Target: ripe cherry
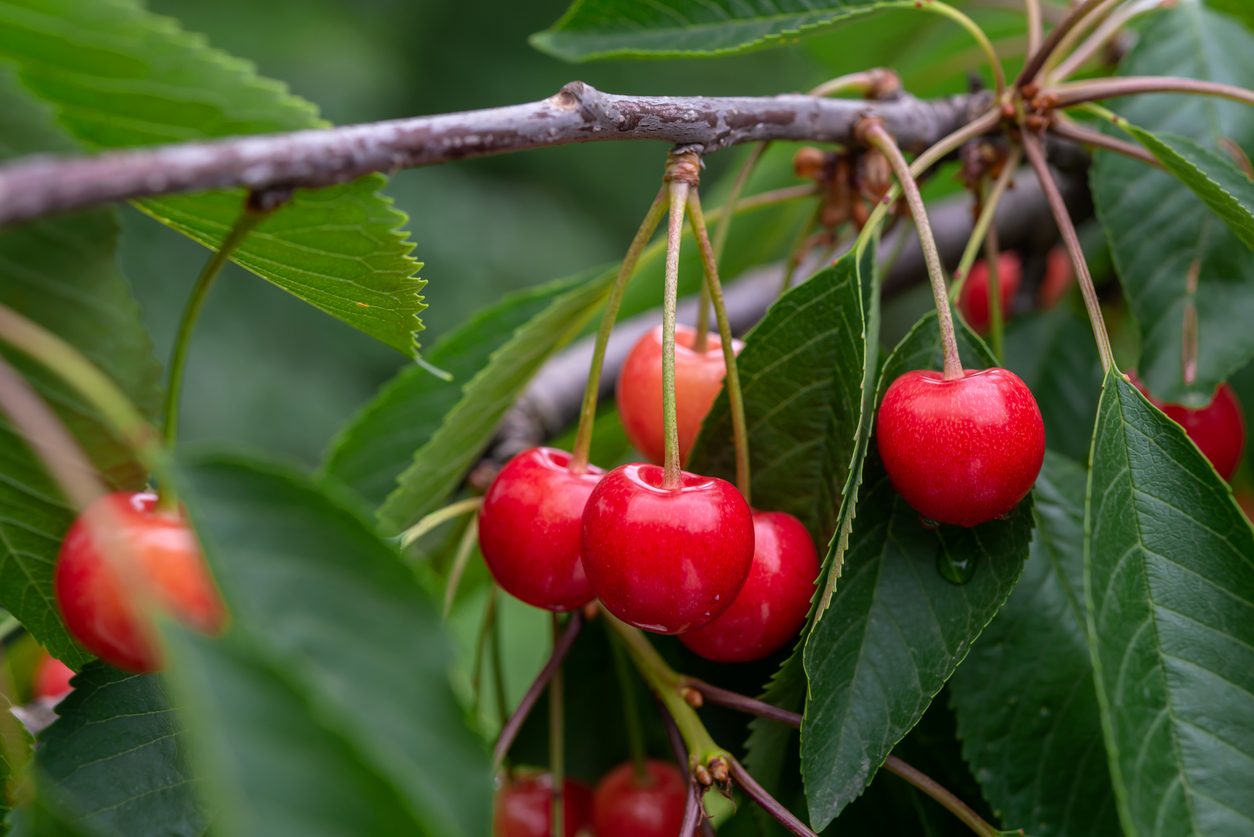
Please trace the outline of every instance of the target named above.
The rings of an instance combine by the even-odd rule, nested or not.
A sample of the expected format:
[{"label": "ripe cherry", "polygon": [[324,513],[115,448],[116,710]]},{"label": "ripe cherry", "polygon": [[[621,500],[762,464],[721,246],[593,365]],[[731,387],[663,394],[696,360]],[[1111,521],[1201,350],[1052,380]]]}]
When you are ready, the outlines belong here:
[{"label": "ripe cherry", "polygon": [[[213,635],[225,626],[226,612],[205,564],[194,534],[181,514],[157,510],[157,495],[148,493],[116,493],[100,498],[73,523],[61,546],[54,573],[54,593],[69,632],[89,651],[116,667],[135,672],[151,672],[162,666],[153,623],[140,610],[144,598],[149,598],[186,626]],[[115,546],[117,556],[134,558],[133,577],[124,581],[102,552]],[[117,528],[104,533],[87,521],[101,519],[104,503],[111,512]],[[139,591],[128,585],[143,584],[147,588]]]},{"label": "ripe cherry", "polygon": [[[663,387],[662,382],[662,327],[658,326],[642,337],[634,346],[620,372],[617,384],[617,402],[620,419],[630,443],[648,460],[661,465],[664,455]],[[676,410],[681,464],[685,462],[702,424],[721,389],[726,370],[719,335],[712,333],[708,335],[706,352],[699,354],[692,349],[696,335],[695,329],[677,324],[675,347],[675,376]],[[733,340],[733,350],[737,355],[744,346],[741,341]]]},{"label": "ripe cherry", "polygon": [[755,543],[753,563],[749,578],[730,608],[706,626],[680,636],[680,641],[697,654],[717,662],[746,662],[761,659],[775,652],[795,636],[805,622],[819,569],[819,561],[814,544],[804,526],[793,516],[778,512],[755,512],[753,516]]},{"label": "ripe cherry", "polygon": [[1037,293],[1037,305],[1043,310],[1050,310],[1061,300],[1074,282],[1074,272],[1068,251],[1061,245],[1056,245],[1047,252],[1046,259],[1046,272]]},{"label": "ripe cherry", "polygon": [[[550,773],[519,776],[510,781],[497,793],[493,823],[493,837],[550,837],[552,825],[552,779]],[[563,830],[565,837],[573,837],[581,831],[586,831],[591,821],[592,791],[587,785],[567,777],[563,783]]]},{"label": "ripe cherry", "polygon": [[1150,394],[1145,385],[1133,372],[1128,372],[1129,379],[1146,397],[1166,415],[1184,428],[1187,435],[1206,457],[1224,480],[1230,480],[1239,466],[1243,456],[1246,438],[1246,427],[1243,411],[1232,387],[1226,382],[1218,387],[1209,404],[1199,408],[1190,408],[1176,403],[1164,402]]},{"label": "ripe cherry", "polygon": [[634,763],[623,763],[605,775],[595,789],[593,801],[593,824],[596,837],[678,837],[682,825],[687,793],[685,778],[673,763],[650,759],[645,762],[645,776],[638,780]]},{"label": "ripe cherry", "polygon": [[580,475],[567,469],[573,455],[561,450],[542,447],[529,449],[515,456],[497,475],[485,496],[479,519],[479,544],[489,571],[505,591],[530,605],[552,611],[569,611],[590,602],[594,596],[580,557],[580,525],[586,502],[605,472],[591,465]]},{"label": "ripe cherry", "polygon": [[605,607],[618,618],[641,629],[672,635],[704,626],[731,606],[750,573],[754,550],[754,529],[749,507],[735,487],[720,479],[681,472],[682,488],[662,488],[664,471],[660,466],[638,463],[621,466],[605,475],[588,500],[581,531],[585,570],[594,591]]},{"label": "ripe cherry", "polygon": [[35,668],[32,683],[32,698],[59,698],[73,690],[69,680],[74,676],[74,672],[62,662],[50,656],[46,651],[42,651],[40,658]]},{"label": "ripe cherry", "polygon": [[877,448],[893,486],[920,515],[933,521],[970,527],[1009,513],[1030,490],[1042,468],[1045,440],[1041,413],[1028,387],[1014,374],[1003,368],[966,370],[962,379],[945,380],[939,371],[910,371],[896,379],[885,394],[876,420]]},{"label": "ripe cherry", "polygon": [[[973,265],[961,291],[959,302],[959,307],[966,322],[972,329],[981,334],[988,331],[990,319],[989,296],[989,273],[986,261],[981,259]],[[1018,291],[1022,276],[1021,260],[1014,251],[1000,253],[998,260],[998,276],[1003,320],[1009,319],[1012,313],[1014,298]]]}]

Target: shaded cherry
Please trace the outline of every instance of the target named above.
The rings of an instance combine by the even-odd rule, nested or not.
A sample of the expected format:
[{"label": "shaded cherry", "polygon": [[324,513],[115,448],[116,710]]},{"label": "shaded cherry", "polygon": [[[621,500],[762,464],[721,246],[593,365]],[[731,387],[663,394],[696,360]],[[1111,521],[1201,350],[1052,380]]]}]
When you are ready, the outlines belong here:
[{"label": "shaded cherry", "polygon": [[70,681],[75,672],[62,662],[50,656],[47,651],[41,651],[40,658],[35,668],[32,681],[32,698],[59,698],[73,690]]},{"label": "shaded cherry", "polygon": [[805,622],[819,569],[817,552],[808,532],[797,518],[781,512],[755,512],[753,516],[755,543],[753,563],[748,580],[730,608],[706,626],[680,635],[680,641],[697,654],[718,662],[749,662],[769,656],[794,638]]},{"label": "shaded cherry", "polygon": [[[69,632],[89,651],[118,668],[135,672],[152,672],[162,665],[154,624],[141,610],[143,600],[149,598],[185,626],[207,634],[218,633],[226,623],[226,612],[201,553],[195,536],[182,514],[157,510],[157,495],[148,493],[113,493],[99,499],[74,522],[61,545],[54,573],[54,593]],[[134,557],[133,577],[124,581],[101,551],[113,548],[120,558]],[[104,534],[86,521],[99,520],[105,503],[111,511],[117,527]],[[128,586],[138,582],[144,589]]]},{"label": "shaded cherry", "polygon": [[1045,274],[1037,293],[1037,305],[1041,310],[1050,310],[1063,298],[1074,282],[1074,273],[1069,253],[1063,245],[1056,245],[1047,252],[1046,259],[1046,267]]},{"label": "shaded cherry", "polygon": [[592,493],[584,513],[581,533],[585,568],[592,588],[604,606],[620,620],[646,630],[677,635],[708,623],[731,606],[750,573],[754,548],[754,529],[749,507],[734,486],[720,479],[681,472],[682,488],[663,488],[663,467],[636,462],[617,468],[605,475]]},{"label": "shaded cherry", "polygon": [[1243,411],[1232,387],[1227,382],[1220,384],[1209,403],[1201,408],[1191,408],[1177,403],[1165,402],[1153,396],[1134,371],[1129,371],[1128,378],[1155,406],[1184,429],[1186,433],[1224,480],[1230,480],[1238,468],[1243,457],[1246,439],[1246,427]]},{"label": "shaded cherry", "polygon": [[1248,520],[1254,523],[1254,494],[1247,489],[1240,489],[1234,492],[1234,497]]},{"label": "shaded cherry", "polygon": [[[493,837],[550,837],[552,824],[552,778],[549,773],[517,776],[497,792],[493,820]],[[586,784],[566,777],[563,783],[563,830],[565,837],[574,837],[581,832],[587,834],[592,818],[592,791]]]},{"label": "shaded cherry", "polygon": [[591,464],[579,475],[567,469],[573,454],[552,448],[540,447],[526,450],[512,458],[498,474],[485,495],[479,519],[479,545],[487,566],[497,583],[509,594],[535,607],[556,612],[569,611],[589,603],[594,597],[580,557],[580,525],[586,502],[605,472]]},{"label": "shaded cherry", "polygon": [[962,379],[945,380],[939,371],[910,371],[897,378],[886,392],[876,417],[877,448],[893,486],[921,516],[942,523],[972,526],[1010,513],[1030,490],[1043,464],[1045,434],[1039,408],[1028,387],[1014,373],[998,367],[985,370],[966,370]]},{"label": "shaded cherry", "polygon": [[[964,319],[971,328],[981,334],[986,333],[990,326],[989,291],[989,273],[986,260],[981,259],[973,265],[960,293],[959,306]],[[998,276],[1003,320],[1008,320],[1012,314],[1014,299],[1021,283],[1022,269],[1019,256],[1012,250],[1000,254],[998,261]]]},{"label": "shaded cherry", "polygon": [[645,776],[638,781],[634,764],[630,762],[620,765],[605,775],[597,785],[593,800],[593,824],[596,837],[678,837],[682,825],[688,787],[682,773],[673,763],[650,759],[645,762]]},{"label": "shaded cherry", "polygon": [[[658,326],[643,336],[632,349],[620,371],[617,384],[617,403],[620,419],[630,443],[648,460],[660,465],[664,458],[664,439],[662,361],[662,327]],[[693,328],[677,324],[675,346],[675,374],[676,414],[681,464],[685,462],[702,424],[722,387],[726,369],[719,336],[712,332],[707,335],[707,351],[699,354],[692,349],[696,334]],[[744,344],[738,340],[733,340],[734,353],[739,354]]]}]

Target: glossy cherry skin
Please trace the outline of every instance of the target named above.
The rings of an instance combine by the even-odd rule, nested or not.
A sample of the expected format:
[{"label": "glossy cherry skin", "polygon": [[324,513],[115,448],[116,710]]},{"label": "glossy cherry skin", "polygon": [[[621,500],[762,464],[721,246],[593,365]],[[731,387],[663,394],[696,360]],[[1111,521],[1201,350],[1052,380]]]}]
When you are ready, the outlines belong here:
[{"label": "glossy cherry skin", "polygon": [[650,759],[645,762],[646,781],[638,784],[634,764],[630,762],[618,766],[603,777],[594,791],[593,806],[593,824],[596,837],[678,837],[683,821],[687,790],[683,775],[673,763]]},{"label": "glossy cherry skin", "polygon": [[[648,460],[660,465],[664,458],[662,359],[662,327],[658,326],[642,337],[633,348],[620,371],[617,384],[617,404],[621,422],[632,445]],[[676,325],[675,368],[676,413],[681,463],[685,462],[702,424],[722,387],[726,371],[720,340],[717,334],[708,333],[706,352],[699,354],[691,349],[697,332],[689,326]],[[742,341],[733,340],[734,353],[738,354],[743,347]]]},{"label": "glossy cherry skin", "polygon": [[619,619],[645,630],[672,635],[693,630],[713,620],[731,606],[750,573],[754,549],[754,529],[749,508],[739,491],[723,480],[682,472],[682,488],[662,488],[663,467],[635,462],[609,471],[592,493],[584,513],[581,532],[585,570],[600,602]]},{"label": "glossy cherry skin", "polygon": [[535,607],[556,612],[573,610],[595,598],[586,576],[580,552],[580,525],[586,502],[605,472],[590,464],[582,474],[573,474],[567,467],[573,455],[550,447],[531,448],[515,456],[497,475],[485,496],[479,519],[479,545],[490,573],[506,592]]},{"label": "glossy cherry skin", "polygon": [[1238,468],[1243,457],[1247,431],[1243,411],[1232,387],[1226,382],[1218,387],[1210,403],[1200,408],[1190,408],[1180,404],[1161,401],[1149,393],[1145,385],[1133,372],[1128,372],[1129,379],[1146,397],[1166,415],[1184,428],[1186,433],[1224,480],[1230,480]]},{"label": "glossy cherry skin", "polygon": [[52,657],[44,650],[35,669],[32,684],[32,698],[59,698],[73,690],[70,681],[75,673],[61,661]]},{"label": "glossy cherry skin", "polygon": [[[207,634],[218,633],[225,625],[227,614],[192,531],[181,514],[156,510],[157,495],[146,493],[115,493],[99,499],[73,523],[61,546],[54,572],[54,593],[69,632],[89,651],[116,667],[133,672],[153,672],[162,666],[153,623],[139,611],[145,594],[185,626]],[[133,581],[147,585],[143,592],[128,588],[101,552],[113,545],[118,556],[134,556]],[[108,503],[117,526],[103,536],[87,523],[88,519],[100,519],[98,506]]]},{"label": "glossy cherry skin", "polygon": [[885,394],[876,421],[877,447],[893,486],[920,515],[933,521],[970,527],[1009,513],[1031,489],[1042,467],[1045,443],[1042,416],[1029,388],[1009,370],[994,368],[985,370],[966,370],[963,378],[947,381],[936,371],[909,371],[894,381]]},{"label": "glossy cherry skin", "polygon": [[[552,779],[548,773],[516,777],[497,793],[493,821],[493,837],[550,837],[552,803],[551,799]],[[591,821],[592,801],[592,789],[580,782],[567,778],[563,781],[563,829],[565,837],[575,837],[581,830],[586,831]]]},{"label": "glossy cherry skin", "polygon": [[[962,288],[959,301],[959,307],[967,324],[979,334],[988,331],[990,319],[989,296],[989,273],[986,261],[981,259],[972,266],[970,273]],[[998,276],[1003,320],[1009,319],[1012,313],[1014,300],[1022,280],[1022,268],[1019,256],[1011,250],[1000,254],[998,261]]]},{"label": "glossy cherry skin", "polygon": [[778,512],[755,512],[753,516],[755,543],[753,563],[748,580],[730,608],[706,626],[679,636],[682,643],[702,657],[719,662],[749,662],[769,656],[794,638],[805,622],[819,569],[819,561],[814,544],[803,524],[793,516]]}]

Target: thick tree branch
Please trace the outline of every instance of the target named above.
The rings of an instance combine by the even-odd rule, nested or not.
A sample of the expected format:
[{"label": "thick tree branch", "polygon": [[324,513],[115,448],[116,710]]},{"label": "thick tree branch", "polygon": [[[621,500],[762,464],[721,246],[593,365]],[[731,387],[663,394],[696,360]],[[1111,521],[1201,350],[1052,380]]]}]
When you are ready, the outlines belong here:
[{"label": "thick tree branch", "polygon": [[907,95],[883,102],[820,98],[798,94],[769,97],[641,97],[607,94],[576,80],[545,100],[500,108],[323,129],[171,145],[75,157],[38,156],[0,166],[0,226],[55,213],[134,198],[241,187],[261,192],[333,185],[367,174],[550,146],[599,141],[650,140],[701,147],[704,154],[741,143],[774,140],[853,142],[853,127],[867,115],[881,119],[903,148],[918,152],[992,106],[990,93],[923,101]]}]

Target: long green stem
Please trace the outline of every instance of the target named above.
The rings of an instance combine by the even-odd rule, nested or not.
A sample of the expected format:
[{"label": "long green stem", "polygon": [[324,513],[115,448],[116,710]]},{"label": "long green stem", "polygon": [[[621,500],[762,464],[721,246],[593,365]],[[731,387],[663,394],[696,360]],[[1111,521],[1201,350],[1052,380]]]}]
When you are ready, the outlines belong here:
[{"label": "long green stem", "polygon": [[[492,633],[491,660],[495,697],[498,711],[499,725],[503,728],[509,718],[510,710],[506,693],[501,643],[501,620],[499,612],[493,618]],[[498,585],[492,584],[494,591]],[[503,757],[502,764],[507,761]]]},{"label": "long green stem", "polygon": [[[550,772],[552,784],[551,837],[565,837],[564,814],[564,759],[565,751],[563,667],[559,665],[554,672],[548,686],[549,696],[549,728]],[[552,629],[553,641],[556,646],[562,631],[562,627],[559,615],[555,612],[552,616]]]},{"label": "long green stem", "polygon": [[474,700],[474,717],[479,717],[483,705],[482,694],[482,674],[484,663],[484,659],[488,638],[494,627],[498,594],[498,587],[494,583],[489,585],[489,591],[479,632],[477,637],[473,662],[471,683]]},{"label": "long green stem", "polygon": [[1045,63],[1055,51],[1059,44],[1075,26],[1079,24],[1092,10],[1107,0],[1083,0],[1080,4],[1072,8],[1064,18],[1050,33],[1038,49],[1030,54],[1020,74],[1016,80],[1016,87],[1022,88],[1035,80]]},{"label": "long green stem", "polygon": [[713,251],[710,243],[697,189],[693,188],[689,192],[687,201],[693,229],[703,264],[706,284],[709,288],[716,314],[726,369],[726,381],[731,409],[736,457],[737,486],[747,503],[751,503],[750,461],[742,391],[738,372],[734,343]]},{"label": "long green stem", "polygon": [[925,774],[893,755],[889,755],[883,765],[886,770],[902,778],[931,797],[956,816],[974,832],[982,837],[996,837],[1009,833],[997,830],[985,821],[960,799],[947,789]]},{"label": "long green stem", "polygon": [[1058,107],[1070,107],[1091,101],[1145,93],[1179,93],[1214,96],[1254,105],[1254,91],[1220,83],[1194,79],[1171,77],[1141,76],[1128,76],[1115,78],[1104,78],[1060,84],[1049,88],[1042,93],[1056,95]]},{"label": "long green stem", "polygon": [[1049,78],[1058,62],[1064,57],[1072,53],[1083,37],[1099,23],[1107,18],[1113,8],[1126,0],[1105,0],[1087,14],[1060,40],[1050,56],[1044,62],[1041,73],[1044,78]]},{"label": "long green stem", "polygon": [[458,545],[446,584],[445,594],[443,604],[443,619],[447,621],[451,612],[461,580],[478,540],[478,518],[477,514],[465,531]]},{"label": "long green stem", "polygon": [[663,310],[663,353],[662,358],[663,382],[664,452],[664,474],[662,488],[679,489],[682,483],[676,411],[675,374],[675,332],[680,246],[685,207],[690,186],[686,181],[675,179],[668,183],[670,202],[669,210]]},{"label": "long green stem", "polygon": [[983,29],[965,14],[943,2],[929,2],[925,3],[911,2],[909,6],[943,15],[958,23],[974,38],[987,57],[993,77],[995,90],[999,101],[1006,88],[1005,73],[995,49]]},{"label": "long green stem", "polygon": [[1000,250],[995,226],[989,226],[985,241],[985,257],[988,268],[988,299],[991,346],[995,358],[999,366],[1004,365],[1003,338],[1004,325],[1002,307],[999,258]]},{"label": "long green stem", "polygon": [[943,268],[918,187],[910,168],[896,143],[880,122],[870,124],[866,131],[867,141],[882,152],[890,163],[904,192],[914,220],[927,266],[937,312],[944,355],[944,379],[949,380],[961,379],[964,375],[958,351],[951,310],[946,291]]},{"label": "long green stem", "polygon": [[589,458],[598,395],[606,348],[627,286],[645,248],[657,227],[666,208],[666,189],[662,188],[658,193],[629,247],[610,292],[598,332],[586,387],[581,407],[572,458],[568,467],[572,473],[579,474],[586,470]]},{"label": "long green stem", "polygon": [[629,751],[634,767],[635,774],[638,785],[647,781],[648,776],[646,768],[646,751],[640,717],[635,684],[632,678],[630,663],[621,638],[613,633],[610,637],[610,644],[623,703],[625,726]]},{"label": "long green stem", "polygon": [[963,286],[979,251],[995,217],[996,210],[1006,190],[1013,179],[1021,159],[1021,151],[1017,146],[1012,148],[992,189],[985,199],[975,226],[954,275],[954,282],[950,290],[950,299],[956,301],[959,297]]},{"label": "long green stem", "polygon": [[1047,79],[1052,83],[1062,81],[1074,74],[1124,26],[1133,18],[1156,7],[1156,4],[1144,4],[1134,2],[1115,11],[1103,20],[1088,38],[1071,52],[1057,67],[1047,73]]},{"label": "long green stem", "polygon": [[165,406],[163,432],[168,445],[173,446],[177,440],[182,387],[185,374],[186,359],[197,320],[211,286],[232,253],[269,213],[247,205],[221,244],[206,263],[199,276],[184,309],[171,356]]},{"label": "long green stem", "polygon": [[427,515],[401,534],[399,545],[403,550],[445,522],[451,520],[464,514],[476,511],[482,507],[483,501],[482,497],[473,497],[450,504]]}]

